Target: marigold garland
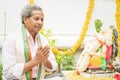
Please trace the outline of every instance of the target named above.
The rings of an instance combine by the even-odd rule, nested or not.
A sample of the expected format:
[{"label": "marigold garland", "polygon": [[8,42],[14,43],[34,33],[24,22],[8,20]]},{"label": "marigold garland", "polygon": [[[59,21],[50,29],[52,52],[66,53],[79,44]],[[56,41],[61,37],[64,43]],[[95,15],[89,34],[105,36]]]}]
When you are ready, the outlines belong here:
[{"label": "marigold garland", "polygon": [[79,38],[73,47],[64,51],[61,51],[57,49],[54,47],[53,46],[52,51],[56,54],[71,54],[75,53],[77,49],[81,46],[85,36],[86,36],[86,33],[88,29],[88,25],[89,25],[92,13],[94,6],[94,0],[89,0],[89,4],[87,13],[86,14],[86,18],[84,23],[83,28],[82,30]]},{"label": "marigold garland", "polygon": [[34,4],[34,0],[29,0],[29,2],[32,6]]},{"label": "marigold garland", "polygon": [[115,16],[116,20],[116,25],[118,33],[118,56],[120,60],[120,35],[119,37],[120,33],[120,0],[116,0],[116,12]]}]

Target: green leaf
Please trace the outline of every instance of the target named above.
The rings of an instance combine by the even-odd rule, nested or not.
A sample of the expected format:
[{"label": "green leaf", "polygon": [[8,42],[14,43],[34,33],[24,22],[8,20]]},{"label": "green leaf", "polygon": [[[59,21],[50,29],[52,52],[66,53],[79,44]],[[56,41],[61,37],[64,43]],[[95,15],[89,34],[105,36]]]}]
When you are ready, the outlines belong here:
[{"label": "green leaf", "polygon": [[62,64],[63,68],[61,69],[66,70],[73,70],[75,68],[73,68],[75,65],[75,57],[72,55],[65,55],[65,59],[63,63]]},{"label": "green leaf", "polygon": [[103,22],[99,19],[96,19],[94,23],[95,25],[96,31],[99,33],[101,29],[102,23]]},{"label": "green leaf", "polygon": [[2,71],[3,67],[2,69],[2,64],[0,64],[0,80],[2,80]]}]

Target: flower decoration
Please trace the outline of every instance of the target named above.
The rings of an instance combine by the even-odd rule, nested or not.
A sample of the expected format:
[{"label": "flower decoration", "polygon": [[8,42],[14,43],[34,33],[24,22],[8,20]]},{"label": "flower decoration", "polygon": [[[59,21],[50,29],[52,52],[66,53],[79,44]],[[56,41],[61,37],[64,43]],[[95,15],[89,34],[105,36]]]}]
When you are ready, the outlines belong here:
[{"label": "flower decoration", "polygon": [[29,0],[29,2],[32,6],[34,4],[34,0]]},{"label": "flower decoration", "polygon": [[[116,0],[116,11],[115,15],[116,21],[116,27],[118,32],[118,36],[120,35],[120,0]],[[118,55],[118,56],[120,60],[120,37],[118,37]]]}]

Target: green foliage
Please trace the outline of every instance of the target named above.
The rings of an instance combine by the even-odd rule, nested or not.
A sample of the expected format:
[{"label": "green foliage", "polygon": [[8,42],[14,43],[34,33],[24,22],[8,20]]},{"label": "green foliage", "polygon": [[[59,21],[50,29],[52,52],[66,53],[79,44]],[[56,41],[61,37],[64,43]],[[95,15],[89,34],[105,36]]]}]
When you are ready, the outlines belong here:
[{"label": "green foliage", "polygon": [[60,64],[62,66],[62,70],[73,70],[75,65],[75,57],[72,55],[61,54],[57,54],[56,56],[56,60],[59,66]]},{"label": "green foliage", "polygon": [[2,64],[0,64],[0,80],[2,80]]},{"label": "green foliage", "polygon": [[52,33],[50,29],[45,29],[43,27],[40,31],[41,35],[42,34],[47,38],[52,36]]},{"label": "green foliage", "polygon": [[72,55],[65,55],[64,58],[63,64],[62,62],[63,68],[61,69],[66,70],[73,70],[75,65],[75,57]]},{"label": "green foliage", "polygon": [[55,40],[52,35],[53,35],[51,30],[50,29],[46,29],[42,28],[40,31],[40,33],[48,39],[48,43],[49,43],[51,47],[54,47],[56,42],[56,38]]},{"label": "green foliage", "polygon": [[56,60],[59,65],[62,64],[65,58],[65,55],[63,54],[58,54],[54,57],[56,57]]},{"label": "green foliage", "polygon": [[103,22],[99,19],[96,19],[94,23],[95,25],[96,31],[99,33],[101,29],[102,23]]}]

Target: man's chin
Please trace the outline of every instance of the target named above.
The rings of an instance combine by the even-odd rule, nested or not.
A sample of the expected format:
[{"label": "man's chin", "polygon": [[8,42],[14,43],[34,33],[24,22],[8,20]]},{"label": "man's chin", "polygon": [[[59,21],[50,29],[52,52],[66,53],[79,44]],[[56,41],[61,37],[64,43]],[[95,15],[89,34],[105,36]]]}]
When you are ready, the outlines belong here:
[{"label": "man's chin", "polygon": [[39,29],[36,29],[34,30],[38,33],[40,31],[40,27]]}]

